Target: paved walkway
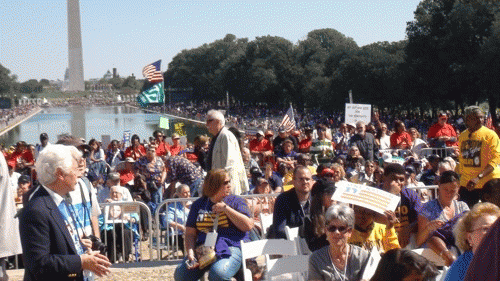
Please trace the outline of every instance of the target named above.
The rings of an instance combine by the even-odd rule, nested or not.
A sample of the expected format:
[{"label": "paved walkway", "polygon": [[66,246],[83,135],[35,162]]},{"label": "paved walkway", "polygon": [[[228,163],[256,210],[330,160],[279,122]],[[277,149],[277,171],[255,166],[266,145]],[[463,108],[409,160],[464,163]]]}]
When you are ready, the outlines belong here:
[{"label": "paved walkway", "polygon": [[[160,280],[164,281],[173,280],[173,274],[175,269],[175,265],[163,265],[165,266],[144,267],[122,268],[111,267],[111,274],[105,277],[101,278],[96,278],[96,280],[109,281],[115,280],[119,281],[134,280],[147,281]],[[11,270],[7,271],[9,276],[9,281],[22,281],[23,279],[24,270],[21,269],[17,270]]]}]

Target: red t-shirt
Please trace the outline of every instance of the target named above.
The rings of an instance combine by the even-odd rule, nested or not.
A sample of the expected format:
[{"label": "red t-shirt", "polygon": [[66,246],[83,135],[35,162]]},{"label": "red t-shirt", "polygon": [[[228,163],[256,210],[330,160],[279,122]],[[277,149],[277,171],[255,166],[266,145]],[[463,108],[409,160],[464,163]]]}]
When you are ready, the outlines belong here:
[{"label": "red t-shirt", "polygon": [[33,155],[29,149],[26,149],[21,152],[15,151],[10,155],[7,161],[7,164],[10,166],[15,168],[17,166],[17,162],[19,158],[24,160],[26,163],[30,164],[34,163],[34,159]]},{"label": "red t-shirt", "polygon": [[264,138],[260,142],[257,138],[250,141],[249,146],[251,152],[257,152],[272,151],[272,147],[270,141]]},{"label": "red t-shirt", "polygon": [[[428,139],[430,139],[437,138],[442,136],[455,137],[456,140],[458,140],[456,131],[455,130],[450,124],[446,123],[442,126],[438,123],[436,123],[428,129]],[[449,141],[446,141],[446,146],[450,147],[451,146],[458,146],[458,142],[457,141],[453,142]]]},{"label": "red t-shirt", "polygon": [[299,145],[299,151],[303,153],[307,153],[310,152],[310,148],[312,144],[312,140],[307,138],[300,141]]},{"label": "red t-shirt", "polygon": [[156,146],[156,152],[157,156],[162,156],[167,155],[167,151],[171,150],[170,149],[170,145],[167,143],[163,141]]},{"label": "red t-shirt", "polygon": [[[408,149],[410,148],[412,144],[412,140],[410,134],[407,132],[405,131],[401,133],[394,132],[390,137],[390,142],[391,148],[395,148]],[[398,147],[399,144],[402,144],[402,147]]]},{"label": "red t-shirt", "polygon": [[184,149],[184,146],[180,145],[175,145],[175,144],[171,146],[170,146],[169,150],[171,154],[171,156],[176,156],[178,155],[180,151]]},{"label": "red t-shirt", "polygon": [[119,171],[120,177],[120,185],[123,186],[124,186],[129,182],[134,179],[134,173],[131,171],[125,170],[121,170]]},{"label": "red t-shirt", "polygon": [[146,155],[146,151],[143,145],[139,145],[137,148],[137,149],[134,150],[132,146],[129,147],[125,150],[124,155],[126,157],[131,157],[135,160],[136,160],[145,155]]}]

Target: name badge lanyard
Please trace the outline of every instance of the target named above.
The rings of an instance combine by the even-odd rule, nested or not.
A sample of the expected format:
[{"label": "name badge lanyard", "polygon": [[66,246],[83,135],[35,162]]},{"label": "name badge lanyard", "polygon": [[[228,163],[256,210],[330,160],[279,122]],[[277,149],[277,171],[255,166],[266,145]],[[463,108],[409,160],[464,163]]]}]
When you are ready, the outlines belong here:
[{"label": "name badge lanyard", "polygon": [[71,204],[70,204],[65,200],[63,200],[64,203],[69,214],[75,225],[71,226],[75,229],[78,240],[79,241],[81,245],[83,245],[78,229],[80,227],[82,231],[82,234],[85,235],[85,231],[82,224],[81,224],[79,220],[76,220],[76,212]]},{"label": "name badge lanyard", "polygon": [[219,218],[219,214],[218,213],[214,221],[213,229],[211,232],[207,233],[205,241],[205,246],[210,247],[215,247],[216,242],[217,238],[217,231]]}]

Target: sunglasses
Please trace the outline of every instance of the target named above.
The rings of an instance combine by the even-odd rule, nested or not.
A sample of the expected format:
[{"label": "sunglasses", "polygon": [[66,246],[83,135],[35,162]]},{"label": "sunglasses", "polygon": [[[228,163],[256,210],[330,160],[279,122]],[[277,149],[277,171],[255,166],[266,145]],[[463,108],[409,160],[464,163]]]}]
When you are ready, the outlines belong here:
[{"label": "sunglasses", "polygon": [[328,226],[327,229],[328,231],[333,233],[338,230],[340,232],[338,233],[343,233],[349,229],[349,227],[347,226],[342,226],[338,227],[334,225],[330,225],[332,226]]}]

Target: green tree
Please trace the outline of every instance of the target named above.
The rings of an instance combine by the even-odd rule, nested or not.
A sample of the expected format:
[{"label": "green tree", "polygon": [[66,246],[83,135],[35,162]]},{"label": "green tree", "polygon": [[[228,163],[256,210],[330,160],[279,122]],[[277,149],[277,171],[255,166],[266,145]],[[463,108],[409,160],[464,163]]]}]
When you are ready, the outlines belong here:
[{"label": "green tree", "polygon": [[0,94],[5,94],[9,92],[14,88],[16,80],[15,76],[10,74],[10,70],[6,68],[0,64]]}]

